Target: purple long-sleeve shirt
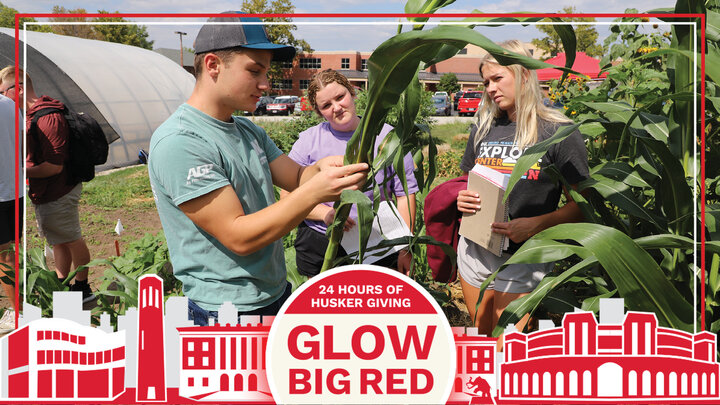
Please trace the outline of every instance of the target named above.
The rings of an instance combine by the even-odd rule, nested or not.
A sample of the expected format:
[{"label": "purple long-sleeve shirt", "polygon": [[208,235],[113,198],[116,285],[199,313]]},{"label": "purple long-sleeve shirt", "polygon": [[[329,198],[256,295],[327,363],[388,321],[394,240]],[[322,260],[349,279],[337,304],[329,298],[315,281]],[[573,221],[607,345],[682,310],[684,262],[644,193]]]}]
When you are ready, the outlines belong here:
[{"label": "purple long-sleeve shirt", "polygon": [[[299,138],[295,143],[288,155],[292,160],[303,166],[310,166],[326,156],[344,155],[347,143],[352,136],[354,131],[342,132],[334,130],[327,121],[299,133]],[[404,158],[404,166],[409,194],[417,193],[418,189],[417,182],[414,176],[414,163],[411,155],[407,154]],[[405,195],[402,184],[392,167],[386,171],[389,178],[386,186],[386,191],[400,197]],[[393,128],[385,123],[375,142],[375,153],[385,137]],[[326,232],[327,226],[321,221],[304,220],[310,228],[322,233]],[[384,180],[386,173],[381,172],[376,175],[376,180],[380,185]],[[354,205],[349,216],[357,220],[357,210]],[[374,196],[371,189],[365,193],[371,200]],[[333,203],[323,203],[331,208]]]}]

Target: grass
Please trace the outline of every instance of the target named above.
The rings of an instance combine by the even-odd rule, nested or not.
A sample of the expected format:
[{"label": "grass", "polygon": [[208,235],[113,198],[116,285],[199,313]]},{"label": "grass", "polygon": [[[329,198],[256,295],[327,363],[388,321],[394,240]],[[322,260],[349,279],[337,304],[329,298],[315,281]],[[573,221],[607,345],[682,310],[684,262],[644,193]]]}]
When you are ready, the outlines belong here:
[{"label": "grass", "polygon": [[146,166],[138,166],[119,170],[105,175],[97,176],[91,181],[83,185],[82,198],[80,204],[92,205],[99,209],[112,209],[123,208],[132,211],[139,210],[155,209],[155,207]]},{"label": "grass", "polygon": [[438,144],[446,144],[450,145],[452,149],[458,149],[462,152],[465,148],[465,142],[459,141],[456,137],[457,135],[462,134],[467,135],[469,132],[470,124],[466,122],[457,121],[447,124],[433,126],[431,130],[432,136],[436,139]]}]

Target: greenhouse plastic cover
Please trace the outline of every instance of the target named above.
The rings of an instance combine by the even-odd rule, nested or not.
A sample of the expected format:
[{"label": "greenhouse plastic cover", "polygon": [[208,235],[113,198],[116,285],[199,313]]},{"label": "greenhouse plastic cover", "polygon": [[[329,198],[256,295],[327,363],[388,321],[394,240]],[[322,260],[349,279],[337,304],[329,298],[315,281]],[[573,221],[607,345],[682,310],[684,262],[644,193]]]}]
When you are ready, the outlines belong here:
[{"label": "greenhouse plastic cover", "polygon": [[[118,167],[138,163],[138,149],[148,150],[150,138],[155,129],[173,113],[191,94],[195,81],[194,77],[169,58],[150,50],[116,43],[20,30],[20,67],[23,67],[25,50],[22,41],[27,40],[27,72],[31,76],[37,95],[45,94],[61,100],[74,110],[85,112],[97,119],[110,139],[115,138],[115,133],[121,137],[111,144],[108,162],[101,168]],[[5,65],[14,63],[14,29],[0,28],[0,61]]]}]

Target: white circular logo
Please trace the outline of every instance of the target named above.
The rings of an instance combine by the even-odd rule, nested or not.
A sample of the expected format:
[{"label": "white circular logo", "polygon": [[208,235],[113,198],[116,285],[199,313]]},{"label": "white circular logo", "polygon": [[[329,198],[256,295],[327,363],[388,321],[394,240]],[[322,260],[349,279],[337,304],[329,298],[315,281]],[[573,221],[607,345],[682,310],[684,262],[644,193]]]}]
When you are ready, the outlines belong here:
[{"label": "white circular logo", "polygon": [[327,271],[305,283],[285,304],[273,323],[269,336],[266,358],[268,382],[275,402],[283,403],[445,403],[449,397],[455,372],[455,346],[452,332],[445,316],[433,298],[417,283],[397,272],[373,265],[352,265]]}]

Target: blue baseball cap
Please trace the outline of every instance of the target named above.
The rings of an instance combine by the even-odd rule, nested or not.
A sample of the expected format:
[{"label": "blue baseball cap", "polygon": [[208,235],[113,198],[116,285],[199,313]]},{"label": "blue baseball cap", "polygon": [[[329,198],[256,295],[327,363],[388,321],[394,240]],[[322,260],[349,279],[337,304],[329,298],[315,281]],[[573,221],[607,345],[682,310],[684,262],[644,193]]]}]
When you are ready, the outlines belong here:
[{"label": "blue baseball cap", "polygon": [[[271,43],[267,36],[264,25],[258,17],[244,17],[234,16],[228,17],[211,18],[207,21],[217,23],[202,25],[194,44],[196,54],[238,47],[253,49],[264,49],[273,51],[273,61],[293,61],[296,51],[293,46]],[[221,14],[245,14],[238,11],[226,11]],[[237,24],[238,22],[255,24]],[[218,23],[236,23],[234,24],[216,24]]]}]

